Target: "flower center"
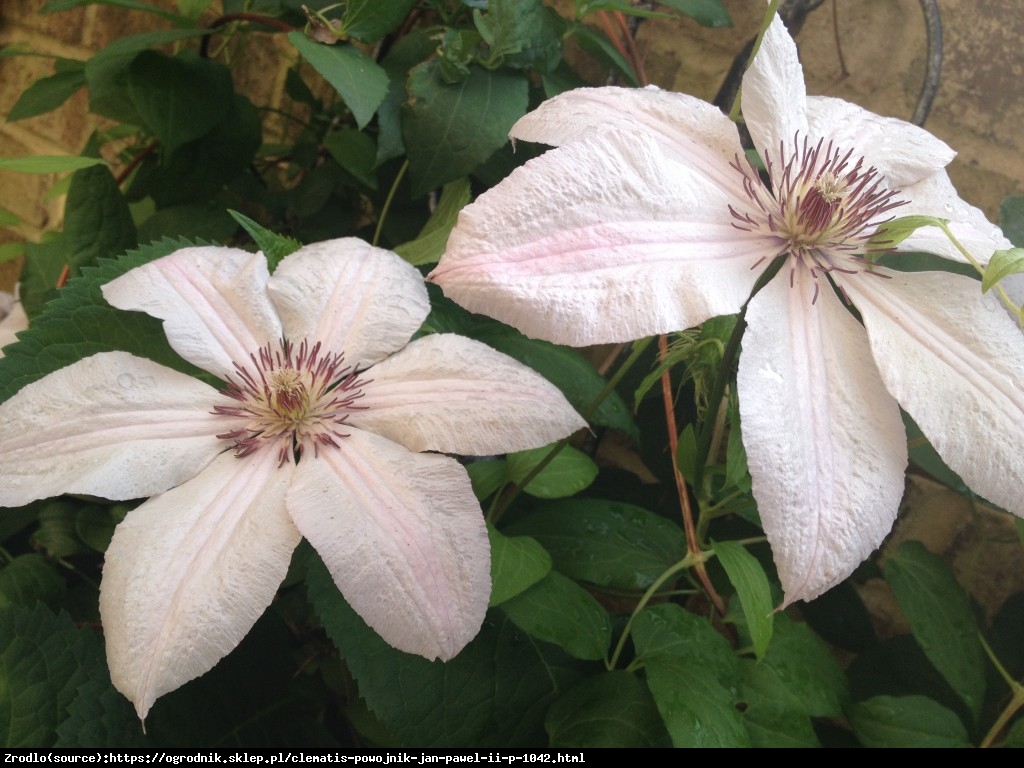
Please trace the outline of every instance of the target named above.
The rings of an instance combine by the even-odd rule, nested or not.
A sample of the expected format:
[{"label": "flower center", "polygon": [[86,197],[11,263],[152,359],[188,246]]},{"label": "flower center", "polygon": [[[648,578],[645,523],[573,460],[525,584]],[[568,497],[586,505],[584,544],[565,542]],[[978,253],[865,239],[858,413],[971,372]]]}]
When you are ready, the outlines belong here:
[{"label": "flower center", "polygon": [[765,187],[754,165],[737,160],[731,165],[742,175],[745,192],[753,205],[748,212],[729,207],[737,229],[764,234],[778,243],[777,255],[788,253],[791,258],[791,272],[800,267],[808,268],[815,279],[821,273],[839,272],[849,274],[861,272],[882,276],[873,261],[864,255],[887,251],[884,247],[870,242],[879,225],[890,219],[884,214],[906,203],[897,198],[897,192],[884,187],[879,172],[873,167],[865,168],[863,158],[854,158],[852,149],[844,153],[829,140],[827,146],[822,138],[815,146],[795,135],[793,152],[782,141],[777,152],[783,164],[773,163],[770,153],[765,152],[765,164],[772,188]]},{"label": "flower center", "polygon": [[215,406],[212,412],[245,422],[216,437],[232,441],[237,457],[244,457],[269,444],[279,453],[279,466],[291,460],[297,461],[310,446],[315,457],[322,446],[337,446],[336,440],[347,436],[341,428],[353,410],[362,409],[355,403],[363,395],[361,387],[366,384],[350,366],[343,366],[343,354],[321,354],[320,342],[310,346],[305,340],[297,347],[287,340],[279,345],[267,345],[251,355],[249,364],[235,363],[236,377],[229,376],[225,394],[240,403],[236,406]]}]

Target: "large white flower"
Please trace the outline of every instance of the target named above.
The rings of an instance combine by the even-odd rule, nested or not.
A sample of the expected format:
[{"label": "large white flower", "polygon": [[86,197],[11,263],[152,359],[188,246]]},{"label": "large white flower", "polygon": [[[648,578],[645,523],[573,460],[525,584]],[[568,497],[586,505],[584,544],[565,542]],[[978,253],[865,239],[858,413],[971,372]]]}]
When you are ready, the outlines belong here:
[{"label": "large white flower", "polygon": [[284,259],[271,277],[263,255],[217,247],[187,248],[128,272],[102,289],[113,306],[162,318],[169,342],[186,359],[230,383],[224,392],[153,362],[120,351],[93,355],[28,385],[0,407],[0,506],[14,506],[66,492],[122,499],[153,496],[118,524],[106,556],[99,602],[112,680],[144,717],[156,698],[209,669],[236,646],[270,603],[303,536],[315,547],[351,606],[392,646],[430,658],[451,659],[479,631],[490,595],[489,550],[485,524],[465,470],[455,459],[436,453],[491,454],[545,445],[585,425],[558,390],[530,369],[478,342],[445,333],[409,341],[430,310],[421,274],[394,254],[350,238],[307,246]]},{"label": "large white flower", "polygon": [[[899,405],[909,412],[948,464],[977,492],[1017,514],[1024,513],[1024,352],[1020,330],[975,281],[945,273],[905,273],[879,268],[864,258],[879,223],[895,215],[927,214],[951,220],[951,231],[982,261],[1009,244],[981,213],[959,199],[943,169],[955,153],[925,130],[835,99],[807,96],[794,42],[776,17],[743,81],[742,106],[747,126],[769,173],[768,187],[746,161],[734,125],[711,105],[688,96],[653,89],[583,88],[552,99],[514,125],[512,137],[557,146],[521,168],[464,210],[432,279],[463,307],[499,318],[530,335],[573,346],[618,341],[686,329],[715,315],[737,313],[774,257],[788,253],[788,263],[749,303],[738,375],[738,398],[754,494],[788,602],[813,598],[845,578],[880,543],[891,527],[903,492],[907,452]],[[964,260],[937,229],[921,229],[898,247]]]}]

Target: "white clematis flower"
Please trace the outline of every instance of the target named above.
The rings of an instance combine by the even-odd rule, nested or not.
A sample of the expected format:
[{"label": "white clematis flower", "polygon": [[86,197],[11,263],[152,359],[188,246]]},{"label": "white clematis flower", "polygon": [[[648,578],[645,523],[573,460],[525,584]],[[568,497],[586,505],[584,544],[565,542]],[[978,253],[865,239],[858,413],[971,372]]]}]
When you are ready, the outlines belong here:
[{"label": "white clematis flower", "polygon": [[187,248],[128,272],[102,288],[112,306],[162,318],[169,342],[184,358],[231,383],[224,392],[155,363],[123,352],[97,353],[28,385],[0,407],[0,506],[15,506],[69,491],[123,500],[152,495],[116,528],[104,565],[100,605],[112,680],[144,717],[156,698],[205,672],[236,646],[270,603],[303,536],[315,547],[349,603],[385,640],[402,651],[445,660],[455,656],[480,629],[490,594],[489,547],[484,521],[464,467],[440,452],[491,454],[542,446],[586,425],[557,389],[533,371],[481,343],[446,333],[409,341],[430,310],[421,274],[395,254],[347,238],[308,246],[283,259],[271,277],[264,255],[216,247]]},{"label": "white clematis flower", "polygon": [[[463,211],[432,279],[463,307],[496,317],[530,335],[573,346],[620,341],[686,329],[717,315],[738,313],[765,269],[781,254],[789,256],[780,273],[750,300],[738,374],[738,396],[753,490],[788,602],[811,599],[840,582],[881,543],[893,524],[903,492],[907,450],[899,406],[907,410],[947,463],[977,492],[1018,515],[1024,513],[1024,351],[1020,330],[976,281],[946,273],[903,273],[880,268],[864,258],[879,223],[896,215],[927,214],[950,220],[951,231],[983,262],[1009,243],[981,212],[960,200],[943,169],[955,153],[925,130],[895,119],[881,117],[838,99],[807,96],[795,45],[776,16],[742,84],[742,114],[771,177],[767,187],[745,160],[735,126],[713,106],[688,96],[654,89],[585,88],[560,95],[518,121],[511,136],[558,147],[527,163]],[[938,229],[920,229],[898,247],[963,260]],[[863,324],[848,311],[854,304]]]}]

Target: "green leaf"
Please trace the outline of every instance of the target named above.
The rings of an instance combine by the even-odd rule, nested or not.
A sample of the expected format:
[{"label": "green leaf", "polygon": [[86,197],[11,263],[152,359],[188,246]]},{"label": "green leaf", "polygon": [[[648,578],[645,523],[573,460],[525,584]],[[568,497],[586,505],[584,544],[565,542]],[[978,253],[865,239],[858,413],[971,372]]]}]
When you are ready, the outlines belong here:
[{"label": "green leaf", "polygon": [[58,12],[91,5],[106,5],[127,10],[141,11],[153,14],[180,26],[188,25],[192,21],[188,18],[140,0],[48,0],[41,9],[42,13]]},{"label": "green leaf", "polygon": [[550,748],[631,748],[664,747],[669,745],[668,736],[649,690],[634,674],[623,670],[612,670],[585,680],[554,702],[549,709],[545,721]]},{"label": "green leaf", "polygon": [[571,580],[556,571],[551,571],[538,583],[516,596],[502,603],[500,608],[514,624],[532,637],[556,644],[572,657],[589,660],[603,659],[608,651],[611,638],[611,622],[607,612],[588,592]]},{"label": "green leaf", "polygon": [[371,189],[376,190],[378,186],[377,176],[375,172],[376,146],[372,139],[364,133],[351,128],[342,128],[324,139],[323,145],[340,166],[362,184]]},{"label": "green leaf", "polygon": [[842,669],[827,647],[806,624],[792,620],[787,614],[780,612],[774,616],[772,640],[761,663],[772,668],[791,692],[800,699],[808,714],[813,717],[836,717],[841,715],[848,696],[846,678]]},{"label": "green leaf", "polygon": [[647,683],[675,747],[742,747],[750,744],[736,701],[740,680],[738,659],[725,640],[706,619],[692,614],[672,603],[646,608],[636,615],[633,626],[633,639],[638,657],[643,659]]},{"label": "green leaf", "polygon": [[[608,383],[588,360],[576,350],[537,339],[531,339],[512,328],[496,323],[486,323],[467,334],[532,368],[560,389],[570,403],[581,413],[589,411]],[[588,418],[592,423],[620,430],[635,439],[639,439],[639,432],[628,407],[616,391],[611,391]]]},{"label": "green leaf", "polygon": [[139,125],[141,119],[129,92],[129,69],[135,57],[150,47],[166,45],[190,38],[201,36],[207,32],[202,29],[165,29],[152,31],[115,39],[85,63],[85,73],[89,94],[89,108],[91,112],[131,125]]},{"label": "green leaf", "polygon": [[507,483],[507,462],[503,459],[476,459],[466,465],[467,473],[469,474],[473,490],[478,500],[484,501],[500,488]]},{"label": "green leaf", "polygon": [[600,61],[604,60],[613,66],[616,70],[627,78],[629,84],[636,88],[640,86],[639,78],[632,65],[601,32],[582,23],[576,23],[569,26],[569,33],[574,36],[584,50],[594,56]]},{"label": "green leaf", "polygon": [[744,703],[743,719],[753,747],[815,747],[820,746],[809,715],[800,698],[789,689],[773,668],[749,659],[741,659],[741,667],[743,674],[741,697]]},{"label": "green leaf", "polygon": [[241,225],[252,238],[267,259],[269,269],[272,273],[283,258],[300,249],[303,245],[296,240],[276,233],[263,227],[253,220],[236,211],[227,211],[233,219]]},{"label": "green leaf", "polygon": [[773,603],[769,581],[759,561],[741,545],[732,541],[713,542],[713,548],[735,589],[742,607],[746,625],[753,644],[755,655],[759,660],[764,656],[772,636],[773,618]]},{"label": "green leaf", "polygon": [[1000,206],[1000,224],[1005,236],[1017,247],[1024,247],[1024,195],[1020,196],[1008,196],[1003,199]]},{"label": "green leaf", "polygon": [[0,606],[15,604],[30,608],[37,601],[53,607],[58,605],[65,592],[65,582],[56,571],[53,564],[38,554],[30,553],[15,557],[0,569]]},{"label": "green leaf", "polygon": [[140,117],[161,142],[164,152],[170,154],[179,147],[205,135],[224,120],[232,104],[233,92],[230,70],[221,63],[200,57],[188,50],[175,57],[154,51],[143,51],[134,58],[128,69],[128,89]]},{"label": "green leaf", "polygon": [[[589,486],[597,476],[598,467],[587,455],[570,446],[566,446],[536,475],[521,488],[526,494],[541,498],[560,498],[573,495]],[[511,481],[521,485],[538,464],[552,451],[552,445],[507,455],[507,466],[508,476]]]},{"label": "green leaf", "polygon": [[676,455],[676,464],[685,478],[695,478],[697,473],[698,456],[697,439],[694,424],[690,423],[679,432]]},{"label": "green leaf", "polygon": [[90,679],[80,686],[67,710],[68,716],[57,728],[58,739],[54,746],[61,748],[82,748],[103,749],[115,744],[123,748],[152,748],[152,743],[147,740],[131,703],[113,687],[108,678],[104,676]]},{"label": "green leaf", "polygon": [[573,579],[618,590],[645,590],[666,570],[686,556],[685,536],[676,524],[642,508],[621,502],[598,499],[571,499],[542,505],[534,512],[510,525],[507,532],[522,535],[528,535],[539,542],[550,554],[556,568]]},{"label": "green leaf", "polygon": [[450,234],[455,225],[459,212],[470,201],[470,184],[468,178],[461,178],[444,185],[438,204],[416,239],[398,246],[393,250],[416,267],[436,263],[444,252]]},{"label": "green leaf", "polygon": [[57,730],[80,686],[92,679],[104,680],[107,675],[102,647],[95,635],[88,631],[77,629],[66,614],[55,615],[40,602],[31,607],[12,605],[0,606],[0,721],[5,725],[0,737],[5,748],[22,747],[36,748],[54,746]]},{"label": "green leaf", "polygon": [[943,225],[948,224],[948,220],[924,215],[913,215],[895,219],[882,224],[871,239],[869,244],[892,249],[920,228],[930,226],[942,227]]},{"label": "green leaf", "polygon": [[703,26],[713,28],[732,26],[732,20],[721,0],[660,0],[661,4],[672,8],[693,19]]},{"label": "green leaf", "polygon": [[507,536],[488,524],[488,534],[491,551],[491,567],[492,589],[489,606],[496,606],[521,593],[541,580],[550,572],[552,563],[551,557],[537,541],[527,536]]},{"label": "green leaf", "polygon": [[103,351],[124,350],[150,359],[189,374],[202,376],[203,372],[186,362],[171,349],[164,335],[161,321],[141,313],[128,313],[113,309],[103,299],[99,287],[132,268],[179,249],[203,243],[166,240],[129,253],[115,261],[104,261],[96,268],[85,268],[82,276],[73,280],[20,337],[18,342],[5,348],[5,355],[0,360],[0,403],[25,385],[84,357]]},{"label": "green leaf", "polygon": [[299,31],[292,31],[287,37],[303,57],[338,91],[356,120],[358,128],[362,129],[368,124],[388,92],[389,79],[385,71],[375,62],[353,46],[348,44],[326,45],[315,42]]},{"label": "green leaf", "polygon": [[65,59],[57,61],[69,62],[54,75],[36,80],[23,92],[7,115],[7,120],[13,122],[47,113],[58,108],[85,85],[84,63]]},{"label": "green leaf", "polygon": [[217,242],[226,242],[238,231],[238,224],[232,219],[221,205],[205,202],[201,202],[167,207],[157,210],[147,217],[138,228],[138,237],[140,244],[159,240],[165,237],[185,237]]},{"label": "green leaf", "polygon": [[402,653],[387,645],[345,602],[326,569],[309,547],[302,547],[306,558],[308,597],[328,636],[338,648],[367,705],[404,745],[420,747],[463,747],[467,744],[483,747],[525,747],[544,742],[543,717],[550,702],[581,678],[576,664],[555,647],[534,642],[493,610],[478,635],[456,658],[444,663]]},{"label": "green leaf", "polygon": [[40,155],[22,158],[0,158],[0,170],[37,174],[48,174],[74,171],[98,165],[108,166],[107,162],[100,158],[76,156],[51,156]]},{"label": "green leaf", "polygon": [[982,289],[983,293],[989,290],[1002,279],[1009,275],[1024,272],[1024,248],[1014,248],[1003,250],[998,250],[994,252],[983,274],[982,281]]},{"label": "green leaf", "polygon": [[956,581],[947,564],[917,541],[906,541],[885,563],[885,577],[910,625],[916,641],[929,660],[964,702],[976,718],[980,712],[986,687],[984,656],[968,595]]},{"label": "green leaf", "polygon": [[508,141],[508,133],[515,121],[525,113],[528,105],[528,83],[524,76],[503,71],[490,71],[473,66],[464,80],[456,84],[446,84],[440,79],[437,60],[432,60],[412,68],[408,84],[409,101],[403,109],[403,136],[409,162],[413,197],[417,198],[448,182],[471,173]]},{"label": "green leaf", "polygon": [[348,0],[345,4],[345,9],[341,29],[342,33],[362,42],[375,42],[399,26],[415,5],[416,0]]},{"label": "green leaf", "polygon": [[490,0],[485,14],[478,9],[473,10],[474,25],[489,48],[489,54],[486,66],[491,69],[501,66],[523,69],[535,69],[541,72],[552,72],[561,60],[562,48],[561,35],[564,24],[560,17],[538,0]]},{"label": "green leaf", "polygon": [[872,748],[898,747],[939,748],[970,747],[965,728],[956,715],[933,700],[923,696],[892,697],[888,696],[877,696],[862,702],[851,705],[848,712],[848,718],[858,738],[865,747]]}]

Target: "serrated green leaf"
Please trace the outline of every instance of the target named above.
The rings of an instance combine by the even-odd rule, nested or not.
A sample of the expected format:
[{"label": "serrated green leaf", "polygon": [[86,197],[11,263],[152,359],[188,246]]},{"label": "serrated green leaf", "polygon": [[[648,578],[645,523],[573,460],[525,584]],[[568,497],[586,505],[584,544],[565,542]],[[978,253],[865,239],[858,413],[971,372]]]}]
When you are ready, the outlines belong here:
[{"label": "serrated green leaf", "polygon": [[201,202],[167,207],[155,211],[138,226],[138,237],[140,244],[160,240],[166,237],[185,237],[216,242],[227,242],[237,231],[238,225],[220,204]]},{"label": "serrated green leaf", "polygon": [[741,659],[742,678],[741,697],[744,704],[743,719],[753,747],[783,747],[787,748],[802,747],[808,748],[820,746],[810,718],[801,700],[783,682],[776,671],[764,664],[757,663],[749,659]]},{"label": "serrated green leaf", "polygon": [[646,608],[636,615],[633,625],[633,640],[639,658],[643,660],[647,683],[675,747],[742,747],[750,744],[736,703],[740,680],[738,659],[723,638],[706,619],[687,612],[677,605],[665,604]]},{"label": "serrated green leaf", "polygon": [[609,393],[594,411],[593,406],[607,383],[590,362],[574,349],[527,337],[514,329],[497,323],[486,323],[467,332],[471,336],[516,359],[535,370],[561,390],[572,406],[582,413],[592,411],[589,420],[596,424],[620,430],[635,439],[639,439],[639,432],[627,405],[615,390]]},{"label": "serrated green leaf", "polygon": [[92,678],[102,679],[107,675],[102,646],[90,631],[77,629],[65,614],[55,615],[40,602],[31,607],[12,605],[0,606],[0,723],[5,724],[0,739],[4,747],[39,748],[53,746],[56,739],[56,729],[63,719],[80,686]]},{"label": "serrated green leaf", "polygon": [[23,92],[9,112],[6,119],[12,122],[44,114],[58,108],[85,85],[84,63],[72,62],[76,67],[65,67],[64,71],[59,71],[55,74],[35,81]]},{"label": "serrated green leaf", "polygon": [[552,563],[551,557],[537,541],[527,536],[507,536],[488,524],[488,534],[491,551],[491,566],[492,588],[489,606],[496,606],[521,593],[541,580],[550,572]]},{"label": "serrated green leaf", "polygon": [[917,541],[907,541],[892,555],[887,558],[884,569],[886,579],[910,625],[916,641],[929,660],[964,702],[976,718],[980,712],[986,686],[984,656],[968,595],[956,581],[947,564]]},{"label": "serrated green leaf", "polygon": [[478,9],[473,10],[474,25],[489,48],[486,65],[490,69],[500,66],[523,69],[535,69],[541,72],[550,72],[560,63],[562,50],[561,37],[563,23],[559,17],[539,0],[490,0],[485,13]]},{"label": "serrated green leaf", "polygon": [[75,171],[97,165],[108,165],[106,161],[100,158],[96,158],[76,156],[46,156],[40,155],[21,158],[0,158],[0,169],[18,172],[38,174],[64,173],[70,171]]},{"label": "serrated green leaf", "polygon": [[848,718],[858,738],[865,747],[873,748],[896,747],[941,748],[970,747],[965,728],[956,715],[933,700],[923,696],[890,697],[879,696],[849,706]]},{"label": "serrated green leaf", "polygon": [[849,695],[845,676],[841,667],[825,645],[806,624],[794,621],[781,611],[774,616],[772,640],[761,663],[772,668],[791,692],[802,701],[809,715],[813,717],[833,717],[841,715]]},{"label": "serrated green leaf", "polygon": [[995,251],[984,271],[982,278],[982,293],[986,292],[1008,275],[1024,272],[1024,248],[1011,248],[1013,249],[999,250]]},{"label": "serrated green leaf", "polygon": [[348,0],[345,4],[345,11],[341,20],[342,24],[341,29],[342,33],[362,42],[375,42],[399,26],[415,5],[416,0]]},{"label": "serrated green leaf", "polygon": [[267,260],[269,269],[272,273],[283,258],[301,248],[302,244],[295,239],[280,235],[263,227],[253,220],[234,210],[228,212],[233,219],[239,223],[253,239]]},{"label": "serrated green leaf", "polygon": [[551,571],[538,583],[516,596],[502,603],[500,608],[514,624],[532,637],[558,645],[568,654],[578,659],[599,660],[607,654],[611,638],[611,622],[607,612],[588,592],[571,580],[556,571]]},{"label": "serrated green leaf", "polygon": [[548,710],[545,725],[550,741],[548,746],[552,748],[631,748],[664,747],[669,745],[668,735],[649,690],[634,674],[621,670],[613,670],[602,674],[588,678],[554,702]]},{"label": "serrated green leaf", "polygon": [[479,635],[457,656],[445,664],[398,652],[386,644],[346,603],[323,565],[315,555],[307,555],[307,588],[310,601],[332,641],[337,646],[371,711],[391,730],[402,745],[421,747],[463,747],[467,744],[482,747],[524,747],[544,742],[543,717],[549,703],[581,678],[576,663],[553,646],[539,644],[526,637],[496,611],[490,613]]},{"label": "serrated green leaf", "polygon": [[385,71],[375,62],[353,46],[348,44],[324,45],[311,40],[303,32],[293,31],[288,34],[288,39],[311,66],[315,69],[338,91],[356,120],[357,126],[361,129],[367,125],[388,92],[389,79]]},{"label": "serrated green leaf", "polygon": [[759,660],[764,656],[772,636],[773,618],[773,601],[769,581],[759,561],[741,545],[732,541],[713,542],[713,548],[736,591],[745,618],[745,622],[753,644],[755,655]]},{"label": "serrated green leaf", "polygon": [[185,361],[171,349],[164,335],[161,321],[140,313],[128,313],[113,309],[103,299],[99,287],[130,269],[182,248],[205,243],[165,240],[128,253],[115,261],[104,261],[97,267],[84,269],[82,276],[74,279],[20,337],[18,342],[5,348],[5,355],[0,360],[0,402],[7,399],[25,385],[84,357],[104,351],[122,350],[145,357],[191,375],[204,376],[203,372]]},{"label": "serrated green leaf", "polygon": [[503,71],[489,71],[472,65],[467,78],[456,84],[444,84],[439,73],[439,63],[433,59],[411,69],[408,85],[409,100],[403,109],[402,120],[403,136],[408,158],[413,197],[417,198],[450,181],[470,174],[508,141],[508,133],[515,121],[525,114],[528,104],[528,82],[524,76]]},{"label": "serrated green leaf", "polygon": [[571,499],[545,504],[508,527],[508,532],[533,537],[550,553],[556,569],[574,579],[619,590],[645,590],[666,570],[686,556],[685,536],[677,525],[640,507],[620,502],[598,499]]},{"label": "serrated green leaf", "polygon": [[37,554],[30,553],[15,557],[0,569],[0,606],[15,604],[29,608],[38,601],[52,607],[57,607],[65,592],[65,582],[56,571],[54,564]]},{"label": "serrated green leaf", "polygon": [[171,154],[179,147],[205,135],[225,119],[231,106],[233,91],[230,70],[219,62],[202,58],[188,50],[175,57],[155,51],[143,51],[134,58],[128,68],[128,89],[140,117],[160,141],[164,152]]},{"label": "serrated green leaf", "polygon": [[103,749],[115,744],[121,748],[138,748],[153,747],[152,742],[147,739],[131,703],[113,687],[105,675],[98,679],[89,679],[79,689],[67,709],[68,715],[58,726],[55,746],[59,748],[80,748]]},{"label": "serrated green leaf", "polygon": [[693,19],[703,26],[711,28],[728,27],[732,26],[732,20],[721,0],[660,0],[661,4],[672,8]]},{"label": "serrated green leaf", "polygon": [[459,212],[470,201],[470,186],[468,178],[461,178],[444,185],[438,204],[416,239],[398,246],[393,250],[416,267],[436,263],[444,252],[449,236],[455,225]]},{"label": "serrated green leaf", "polygon": [[[570,446],[566,446],[538,473],[529,480],[521,489],[526,493],[536,497],[549,499],[566,497],[576,494],[590,485],[596,477],[598,472],[597,464],[585,454]],[[546,446],[541,448],[509,454],[507,458],[507,470],[509,479],[520,486],[539,464],[552,451],[552,446]]]}]

